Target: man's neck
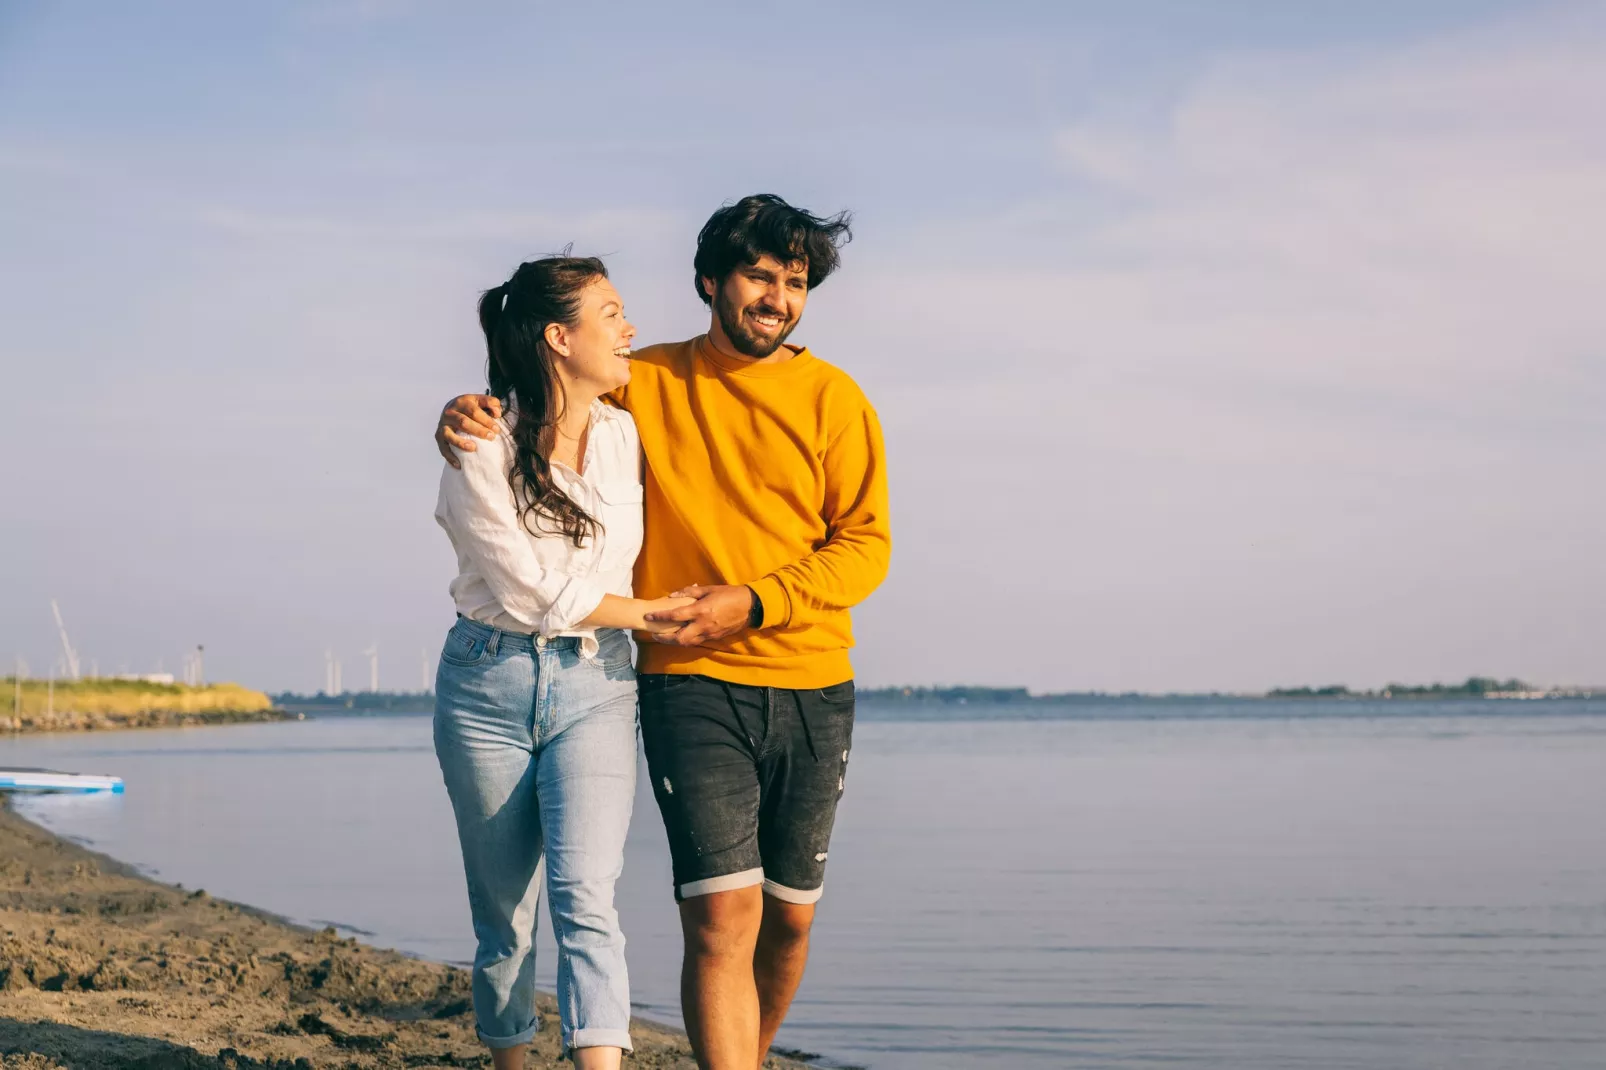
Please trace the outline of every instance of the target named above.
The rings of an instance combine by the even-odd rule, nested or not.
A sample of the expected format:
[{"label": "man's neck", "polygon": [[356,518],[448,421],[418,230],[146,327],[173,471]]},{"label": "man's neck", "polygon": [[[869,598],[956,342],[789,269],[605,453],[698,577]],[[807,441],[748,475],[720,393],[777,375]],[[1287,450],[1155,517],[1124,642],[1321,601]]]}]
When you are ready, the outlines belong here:
[{"label": "man's neck", "polygon": [[778,364],[792,359],[798,350],[784,343],[779,346],[774,353],[762,358],[755,358],[738,350],[730,340],[724,330],[717,314],[712,317],[708,336],[714,349],[722,355],[749,364]]}]

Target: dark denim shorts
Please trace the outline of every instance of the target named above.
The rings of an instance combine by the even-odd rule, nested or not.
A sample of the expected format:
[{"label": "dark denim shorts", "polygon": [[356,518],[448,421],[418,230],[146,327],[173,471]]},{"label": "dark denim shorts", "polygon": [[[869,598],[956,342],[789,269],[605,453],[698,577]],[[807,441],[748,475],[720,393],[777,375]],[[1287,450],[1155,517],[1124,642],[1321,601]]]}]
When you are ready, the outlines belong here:
[{"label": "dark denim shorts", "polygon": [[642,738],[654,791],[670,844],[677,899],[762,884],[765,892],[786,902],[815,903],[822,895],[824,870],[837,804],[845,785],[855,706],[853,682],[805,690],[740,685],[692,675],[643,674],[638,677]]}]

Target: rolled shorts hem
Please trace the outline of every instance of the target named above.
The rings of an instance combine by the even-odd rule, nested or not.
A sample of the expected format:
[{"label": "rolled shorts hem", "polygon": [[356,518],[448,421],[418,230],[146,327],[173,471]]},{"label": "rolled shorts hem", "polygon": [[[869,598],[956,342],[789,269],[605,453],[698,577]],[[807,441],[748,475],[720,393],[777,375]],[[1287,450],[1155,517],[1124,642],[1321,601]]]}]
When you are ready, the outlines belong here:
[{"label": "rolled shorts hem", "polygon": [[809,905],[818,902],[823,895],[823,884],[816,888],[809,890],[794,889],[765,878],[763,882],[763,893],[783,902],[799,905]]},{"label": "rolled shorts hem", "polygon": [[687,882],[676,887],[676,896],[678,900],[764,884],[764,876],[762,868],[754,868],[743,871]]},{"label": "rolled shorts hem", "polygon": [[633,1047],[628,1029],[587,1028],[576,1031],[562,1042],[566,1053],[578,1048],[605,1047],[616,1047],[628,1052],[633,1051]]},{"label": "rolled shorts hem", "polygon": [[540,1020],[538,1017],[527,1029],[506,1037],[493,1037],[476,1026],[476,1032],[479,1039],[489,1047],[496,1049],[503,1049],[529,1043],[540,1030]]}]

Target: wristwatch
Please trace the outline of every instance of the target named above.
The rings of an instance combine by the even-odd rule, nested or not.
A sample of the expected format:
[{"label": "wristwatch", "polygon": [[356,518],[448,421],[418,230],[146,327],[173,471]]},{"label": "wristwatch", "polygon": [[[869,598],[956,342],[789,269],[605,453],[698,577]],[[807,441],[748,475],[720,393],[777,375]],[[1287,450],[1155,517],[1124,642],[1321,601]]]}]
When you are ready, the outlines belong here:
[{"label": "wristwatch", "polygon": [[748,616],[747,625],[750,629],[757,629],[763,624],[764,608],[762,602],[757,593],[752,587],[747,587],[753,597],[753,602]]}]

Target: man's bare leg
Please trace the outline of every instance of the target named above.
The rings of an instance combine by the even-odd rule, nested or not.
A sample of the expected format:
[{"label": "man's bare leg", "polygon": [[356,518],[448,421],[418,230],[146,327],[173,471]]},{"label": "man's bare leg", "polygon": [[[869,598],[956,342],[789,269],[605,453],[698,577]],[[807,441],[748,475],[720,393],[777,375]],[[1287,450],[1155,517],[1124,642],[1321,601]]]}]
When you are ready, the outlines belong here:
[{"label": "man's bare leg", "polygon": [[687,1034],[701,1070],[753,1070],[758,1064],[760,1016],[758,990],[754,980],[755,952],[766,905],[759,885],[692,897],[679,904],[685,946],[681,979],[681,998]]},{"label": "man's bare leg", "polygon": [[810,931],[815,912],[815,904],[795,904],[764,895],[762,920],[752,966],[758,995],[760,1015],[758,1058],[757,1065],[761,1067],[791,1004],[804,973],[808,952]]}]

